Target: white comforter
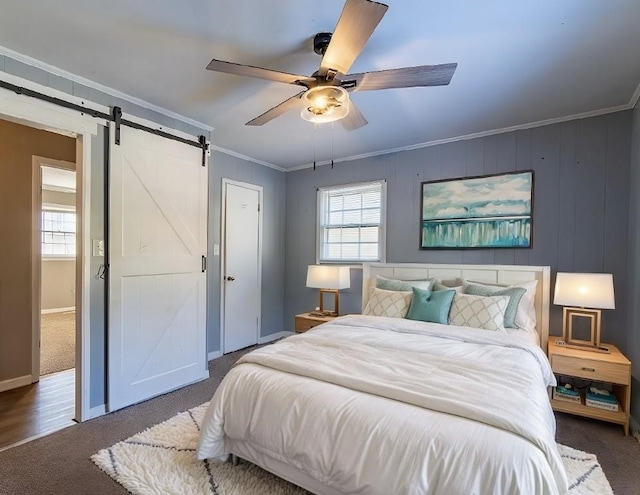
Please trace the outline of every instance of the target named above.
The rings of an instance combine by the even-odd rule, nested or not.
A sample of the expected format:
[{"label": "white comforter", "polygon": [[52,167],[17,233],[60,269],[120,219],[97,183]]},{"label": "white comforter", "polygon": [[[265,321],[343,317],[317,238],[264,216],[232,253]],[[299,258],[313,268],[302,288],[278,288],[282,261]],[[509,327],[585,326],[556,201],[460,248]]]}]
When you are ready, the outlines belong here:
[{"label": "white comforter", "polygon": [[554,441],[555,423],[545,387],[556,383],[548,362],[541,350],[523,338],[488,331],[387,318],[354,315],[340,318],[333,322],[245,355],[220,383],[205,417],[197,453],[199,458],[221,458],[229,453],[229,441],[239,440],[250,443],[255,452],[291,466],[327,486],[332,493],[388,494],[490,494],[563,495],[567,490],[566,475]]}]

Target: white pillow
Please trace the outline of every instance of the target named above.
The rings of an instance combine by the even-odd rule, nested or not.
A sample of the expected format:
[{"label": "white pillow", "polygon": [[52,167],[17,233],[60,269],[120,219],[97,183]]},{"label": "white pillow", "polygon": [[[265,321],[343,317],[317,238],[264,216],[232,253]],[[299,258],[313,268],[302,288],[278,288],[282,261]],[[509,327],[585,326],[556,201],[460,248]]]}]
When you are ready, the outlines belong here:
[{"label": "white pillow", "polygon": [[449,314],[449,325],[463,326],[495,331],[505,332],[504,321],[504,314],[510,298],[509,296],[491,296],[487,297],[456,293]]},{"label": "white pillow", "polygon": [[384,290],[401,291],[412,291],[412,287],[416,287],[425,290],[431,290],[434,280],[434,279],[403,280],[386,278],[378,275],[376,277],[376,287]]},{"label": "white pillow", "polygon": [[405,318],[409,309],[412,297],[412,291],[397,291],[385,290],[371,287],[369,300],[363,311],[363,315],[382,316],[397,318]]},{"label": "white pillow", "polygon": [[532,331],[536,329],[537,321],[535,307],[535,299],[538,280],[534,280],[532,281],[511,285],[491,284],[480,282],[469,282],[477,285],[481,285],[498,288],[510,288],[515,287],[520,288],[524,288],[526,291],[522,297],[516,311],[515,322],[516,327],[523,330]]},{"label": "white pillow", "polygon": [[433,291],[439,291],[453,289],[458,293],[462,293],[465,283],[464,279],[460,278],[456,278],[452,279],[447,279],[441,280],[436,278],[433,285]]}]

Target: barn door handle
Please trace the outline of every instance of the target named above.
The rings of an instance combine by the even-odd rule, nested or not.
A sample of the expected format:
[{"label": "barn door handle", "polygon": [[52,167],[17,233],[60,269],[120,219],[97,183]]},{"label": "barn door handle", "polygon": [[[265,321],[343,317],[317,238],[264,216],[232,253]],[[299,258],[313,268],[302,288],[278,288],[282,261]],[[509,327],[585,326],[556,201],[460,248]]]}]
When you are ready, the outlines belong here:
[{"label": "barn door handle", "polygon": [[235,279],[235,277],[229,276],[228,276],[224,278],[228,281],[234,281]]}]

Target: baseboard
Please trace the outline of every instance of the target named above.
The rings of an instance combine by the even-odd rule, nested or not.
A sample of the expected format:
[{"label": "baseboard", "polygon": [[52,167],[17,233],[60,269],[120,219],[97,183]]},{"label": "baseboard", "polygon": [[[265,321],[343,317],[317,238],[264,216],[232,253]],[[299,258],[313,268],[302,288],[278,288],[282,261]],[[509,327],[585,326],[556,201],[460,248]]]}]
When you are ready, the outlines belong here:
[{"label": "baseboard", "polygon": [[30,375],[26,375],[10,379],[2,381],[0,381],[0,392],[2,392],[32,384],[32,375],[28,374]]},{"label": "baseboard", "polygon": [[71,307],[55,308],[41,310],[41,314],[61,313],[64,312],[75,311],[75,306]]},{"label": "baseboard", "polygon": [[106,406],[107,405],[103,404],[102,405],[96,406],[89,409],[87,416],[84,420],[88,420],[93,419],[102,416],[106,414]]},{"label": "baseboard", "polygon": [[263,344],[274,341],[275,340],[293,335],[294,335],[294,332],[288,331],[284,331],[280,332],[261,337],[258,340],[258,344]]},{"label": "baseboard", "polygon": [[208,353],[208,361],[209,361],[213,360],[222,356],[222,351],[220,350],[216,351],[213,351]]}]

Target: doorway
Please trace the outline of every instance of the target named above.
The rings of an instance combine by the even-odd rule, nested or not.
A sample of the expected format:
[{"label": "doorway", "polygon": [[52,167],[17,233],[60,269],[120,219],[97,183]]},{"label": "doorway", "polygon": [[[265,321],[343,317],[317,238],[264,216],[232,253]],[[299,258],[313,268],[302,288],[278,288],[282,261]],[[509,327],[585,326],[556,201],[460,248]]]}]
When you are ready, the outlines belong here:
[{"label": "doorway", "polygon": [[223,179],[222,212],[222,240],[221,265],[222,270],[221,307],[222,348],[224,354],[232,352],[258,343],[261,325],[262,220],[262,210],[263,190],[261,186]]},{"label": "doorway", "polygon": [[72,376],[75,367],[76,349],[75,297],[76,271],[76,180],[75,163],[66,162],[39,157],[34,157],[35,168],[34,173],[40,173],[41,191],[39,205],[40,229],[34,235],[41,239],[40,304],[40,337],[34,340],[34,345],[39,345],[40,363],[39,377],[66,372]]},{"label": "doorway", "polygon": [[[2,341],[0,372],[0,448],[40,436],[73,424],[75,412],[75,396],[76,326],[72,316],[71,326],[63,332],[70,346],[64,358],[53,357],[64,362],[49,365],[48,360],[41,373],[40,345],[41,299],[41,285],[43,241],[42,177],[44,169],[32,153],[38,152],[66,160],[49,160],[54,171],[57,167],[70,169],[74,192],[61,193],[59,198],[47,197],[53,215],[53,208],[73,210],[76,204],[75,163],[78,150],[76,137],[65,136],[7,120],[0,120],[0,147],[2,151],[0,163],[0,174],[3,183],[0,188],[2,219],[6,235],[1,270],[4,282],[0,291],[0,337]],[[73,310],[75,306],[76,262],[74,244],[73,255],[69,260],[70,280],[68,306],[62,309],[55,299],[48,299],[52,309]],[[59,288],[64,285],[59,272],[44,267],[47,278],[52,278],[50,286]]]}]

